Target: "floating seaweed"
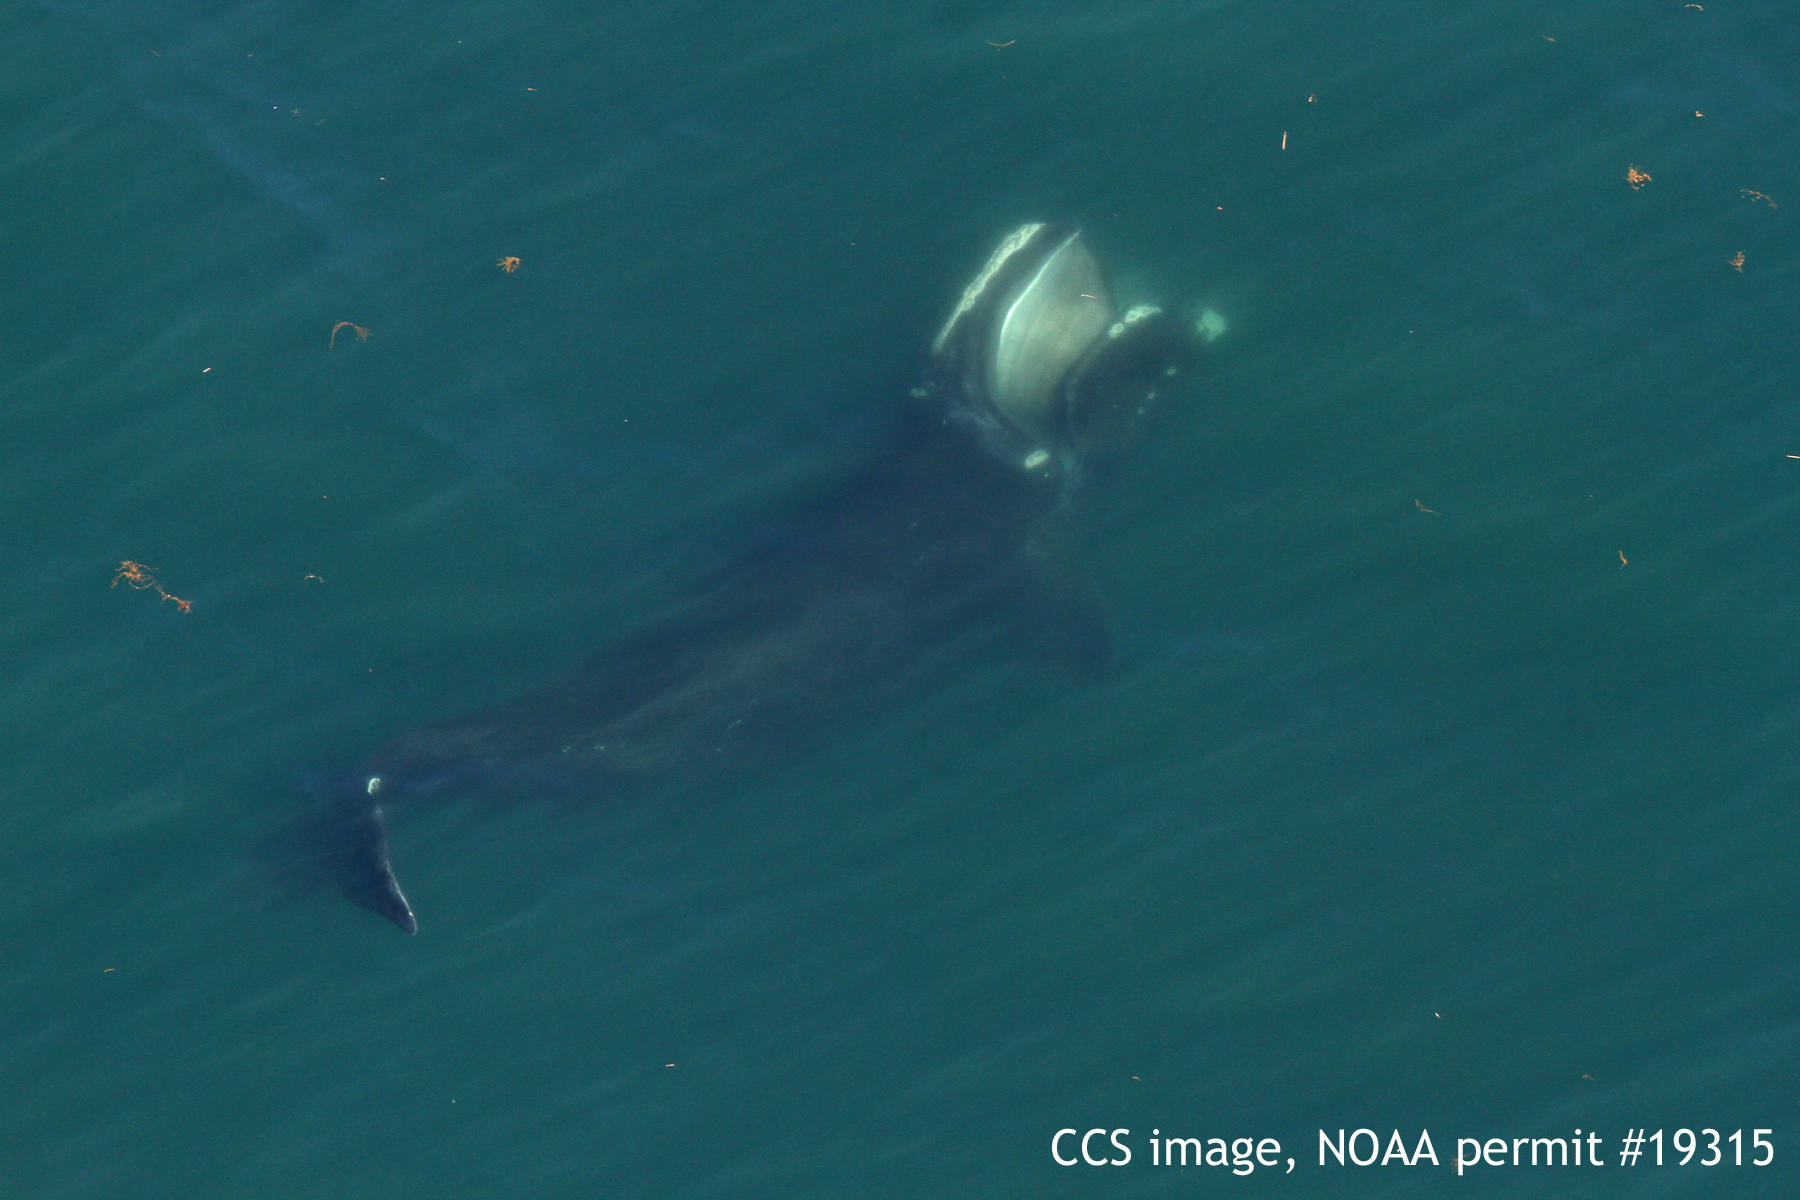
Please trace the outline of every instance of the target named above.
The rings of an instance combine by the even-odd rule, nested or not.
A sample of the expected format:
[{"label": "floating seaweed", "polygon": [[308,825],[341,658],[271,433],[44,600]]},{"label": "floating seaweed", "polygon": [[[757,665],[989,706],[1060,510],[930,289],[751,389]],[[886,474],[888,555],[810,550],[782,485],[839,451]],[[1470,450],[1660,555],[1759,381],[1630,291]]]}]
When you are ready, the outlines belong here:
[{"label": "floating seaweed", "polygon": [[174,602],[182,613],[190,612],[191,602],[172,595],[163,589],[154,576],[152,569],[132,560],[123,560],[110,586],[116,587],[121,581],[138,590],[148,589],[156,591],[162,600]]},{"label": "floating seaweed", "polygon": [[352,328],[358,341],[367,341],[371,335],[370,331],[349,321],[340,321],[332,328],[329,348],[335,348],[335,339],[339,331],[346,327]]}]

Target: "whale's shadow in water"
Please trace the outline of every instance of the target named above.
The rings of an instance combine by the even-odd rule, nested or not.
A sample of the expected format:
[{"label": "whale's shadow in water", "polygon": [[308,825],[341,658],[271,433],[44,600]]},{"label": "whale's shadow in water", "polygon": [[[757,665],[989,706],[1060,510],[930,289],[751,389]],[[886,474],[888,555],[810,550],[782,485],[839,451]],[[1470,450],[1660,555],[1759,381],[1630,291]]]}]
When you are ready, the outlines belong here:
[{"label": "whale's shadow in water", "polygon": [[1104,273],[1075,228],[1033,224],[1006,238],[971,284],[934,346],[930,367],[905,404],[887,443],[858,475],[770,525],[750,546],[694,582],[662,616],[600,651],[578,670],[534,692],[472,714],[425,726],[378,749],[355,772],[318,786],[324,798],[305,824],[313,860],[351,900],[412,932],[418,927],[388,854],[385,805],[405,796],[457,794],[459,781],[500,764],[531,764],[616,781],[711,778],[760,769],[937,688],[974,663],[1037,651],[1092,679],[1105,671],[1112,649],[1107,619],[1067,569],[1061,531],[1090,463],[1128,443],[1199,341],[1190,325],[1151,303],[1115,308]]}]

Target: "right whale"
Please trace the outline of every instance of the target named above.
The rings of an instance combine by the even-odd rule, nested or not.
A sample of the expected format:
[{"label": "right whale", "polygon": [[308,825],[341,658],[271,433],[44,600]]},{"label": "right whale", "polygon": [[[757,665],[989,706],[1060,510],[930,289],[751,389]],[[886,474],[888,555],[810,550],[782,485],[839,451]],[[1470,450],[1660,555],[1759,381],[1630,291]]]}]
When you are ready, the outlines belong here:
[{"label": "right whale", "polygon": [[318,848],[347,898],[414,933],[418,924],[389,859],[383,802],[455,778],[458,765],[551,758],[593,772],[629,777],[716,774],[778,759],[944,681],[969,659],[1035,645],[1092,677],[1104,671],[1111,649],[1106,617],[1066,575],[1049,529],[1068,508],[1090,460],[1124,445],[1199,343],[1218,329],[1210,312],[1197,327],[1150,303],[1116,307],[1104,271],[1074,226],[1033,223],[1009,233],[970,283],[933,344],[930,363],[885,447],[852,480],[802,506],[724,566],[695,581],[660,617],[602,649],[575,672],[538,690],[467,715],[423,726],[374,751],[317,814]]}]

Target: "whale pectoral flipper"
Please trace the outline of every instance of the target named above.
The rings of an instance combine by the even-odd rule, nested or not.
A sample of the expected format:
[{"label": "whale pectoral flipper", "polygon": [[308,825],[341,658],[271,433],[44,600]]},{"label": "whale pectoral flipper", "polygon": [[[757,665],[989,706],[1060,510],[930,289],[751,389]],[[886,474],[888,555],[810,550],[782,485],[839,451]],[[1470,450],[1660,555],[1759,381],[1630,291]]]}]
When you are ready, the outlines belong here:
[{"label": "whale pectoral flipper", "polygon": [[396,879],[390,861],[385,820],[380,806],[371,800],[379,782],[373,779],[366,795],[348,800],[333,822],[331,834],[332,866],[340,889],[348,900],[394,922],[409,934],[417,932],[417,920]]}]

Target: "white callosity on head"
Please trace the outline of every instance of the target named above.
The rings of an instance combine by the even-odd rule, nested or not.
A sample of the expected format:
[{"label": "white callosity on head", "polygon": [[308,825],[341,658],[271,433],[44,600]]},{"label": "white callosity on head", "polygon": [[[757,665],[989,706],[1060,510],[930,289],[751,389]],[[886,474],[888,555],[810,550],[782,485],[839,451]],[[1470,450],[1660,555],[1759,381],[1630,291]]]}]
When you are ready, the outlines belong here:
[{"label": "white callosity on head", "polygon": [[960,318],[978,302],[995,273],[1043,227],[1043,223],[1027,223],[1006,237],[992,254],[983,269],[967,286],[960,301],[933,343],[933,354],[940,353]]},{"label": "white callosity on head", "polygon": [[1115,315],[1100,264],[1073,232],[1008,296],[995,339],[989,377],[990,398],[1001,414],[1032,438],[1045,443],[1054,440],[1054,402],[1062,379],[1101,334],[1114,323]]},{"label": "white callosity on head", "polygon": [[1141,303],[1135,305],[1126,312],[1121,320],[1112,325],[1107,331],[1108,338],[1117,338],[1124,334],[1130,326],[1146,318],[1159,314],[1162,310],[1159,305]]},{"label": "white callosity on head", "polygon": [[1201,313],[1196,322],[1196,330],[1205,343],[1210,343],[1226,331],[1227,324],[1223,316],[1214,310],[1206,309]]}]

